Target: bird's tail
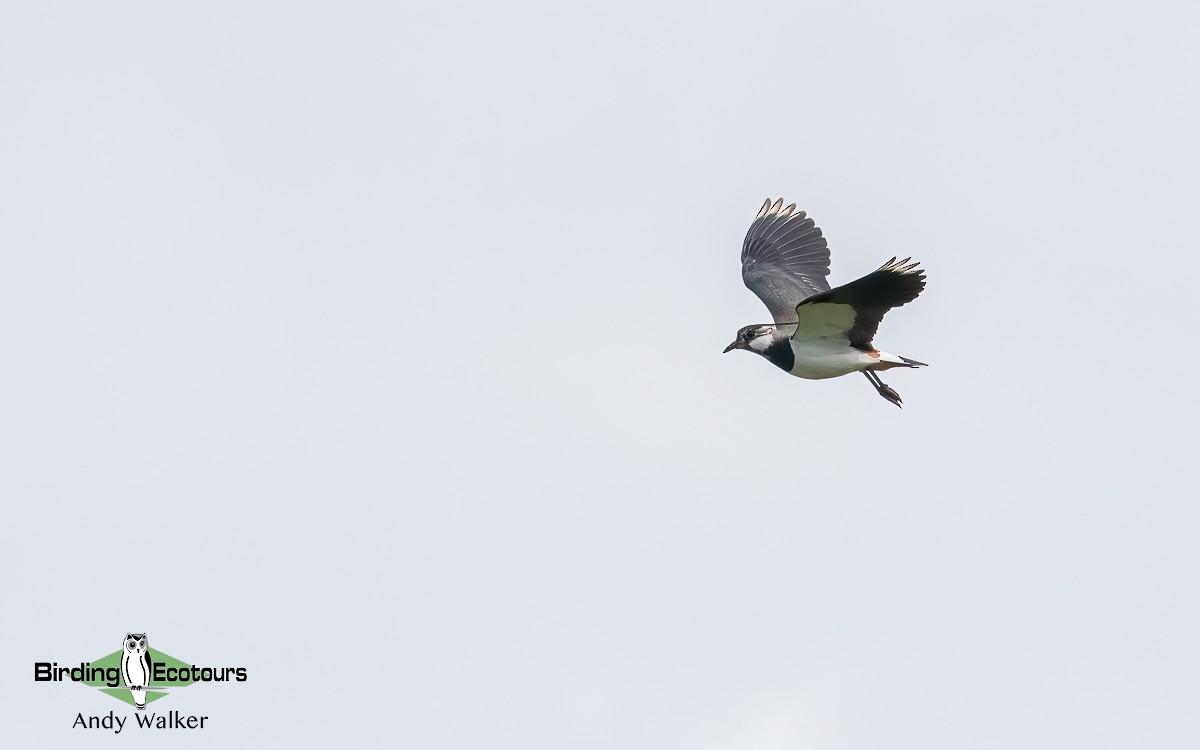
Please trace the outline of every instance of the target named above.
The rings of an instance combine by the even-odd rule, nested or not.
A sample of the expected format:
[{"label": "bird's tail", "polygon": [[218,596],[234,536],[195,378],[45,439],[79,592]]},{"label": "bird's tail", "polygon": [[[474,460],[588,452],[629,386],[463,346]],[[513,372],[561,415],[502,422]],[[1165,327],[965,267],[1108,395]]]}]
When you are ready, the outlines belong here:
[{"label": "bird's tail", "polygon": [[917,367],[930,366],[925,363],[921,362],[901,356],[898,358],[903,361],[904,364],[910,367]]}]

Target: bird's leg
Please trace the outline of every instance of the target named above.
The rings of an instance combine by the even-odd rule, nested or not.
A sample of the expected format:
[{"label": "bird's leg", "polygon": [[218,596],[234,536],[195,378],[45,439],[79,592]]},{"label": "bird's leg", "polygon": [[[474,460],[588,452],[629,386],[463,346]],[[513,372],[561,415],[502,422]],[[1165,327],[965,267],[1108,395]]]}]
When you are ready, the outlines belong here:
[{"label": "bird's leg", "polygon": [[863,370],[862,372],[876,389],[880,396],[902,409],[902,401],[898,393],[893,389],[882,381],[876,373],[870,370]]}]

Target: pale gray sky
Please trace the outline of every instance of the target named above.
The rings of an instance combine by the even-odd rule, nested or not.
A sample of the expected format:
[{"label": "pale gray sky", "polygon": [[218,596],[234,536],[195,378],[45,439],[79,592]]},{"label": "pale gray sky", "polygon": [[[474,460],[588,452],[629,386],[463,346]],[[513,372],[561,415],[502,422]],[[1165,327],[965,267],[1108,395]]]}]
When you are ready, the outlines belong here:
[{"label": "pale gray sky", "polygon": [[[147,631],[152,646],[201,665],[247,667],[245,685],[194,685],[158,706],[211,717],[205,731],[173,732],[172,745],[451,748],[740,749],[1189,748],[1200,742],[1194,427],[1200,359],[1193,344],[1200,123],[1195,4],[601,3],[200,3],[4,3],[0,21],[0,490],[7,512],[0,539],[5,592],[2,746],[80,747],[74,714],[130,710],[81,685],[33,683],[32,662],[87,660],[116,650],[125,631]],[[894,255],[917,257],[929,271],[927,292],[883,321],[877,343],[933,367],[890,376],[907,408],[891,408],[860,377],[802,382],[745,353],[720,354],[739,326],[768,317],[739,279],[739,242],[766,197],[798,202],[830,238],[835,285],[859,277]],[[122,742],[163,743],[145,731]]]}]

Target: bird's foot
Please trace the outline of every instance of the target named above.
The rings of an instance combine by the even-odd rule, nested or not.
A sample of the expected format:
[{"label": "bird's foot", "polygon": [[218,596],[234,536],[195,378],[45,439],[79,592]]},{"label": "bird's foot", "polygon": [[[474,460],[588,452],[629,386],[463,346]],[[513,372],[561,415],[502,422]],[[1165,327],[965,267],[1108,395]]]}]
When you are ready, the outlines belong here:
[{"label": "bird's foot", "polygon": [[877,390],[880,396],[881,396],[898,407],[898,408],[902,408],[902,400],[899,394],[891,387],[881,383],[879,388]]}]

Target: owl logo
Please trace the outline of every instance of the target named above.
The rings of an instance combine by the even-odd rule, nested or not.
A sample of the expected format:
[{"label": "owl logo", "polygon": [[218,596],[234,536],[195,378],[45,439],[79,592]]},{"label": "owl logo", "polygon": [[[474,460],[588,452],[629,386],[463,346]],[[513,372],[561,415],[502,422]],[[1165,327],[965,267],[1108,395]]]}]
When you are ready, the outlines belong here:
[{"label": "owl logo", "polygon": [[147,634],[131,634],[127,633],[122,644],[123,652],[121,659],[121,674],[125,684],[131,692],[136,709],[144,710],[146,706],[146,689],[149,685],[152,672],[152,664],[148,651]]}]

